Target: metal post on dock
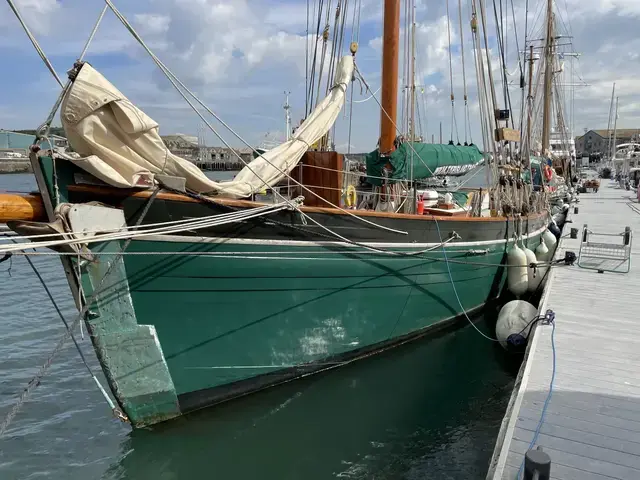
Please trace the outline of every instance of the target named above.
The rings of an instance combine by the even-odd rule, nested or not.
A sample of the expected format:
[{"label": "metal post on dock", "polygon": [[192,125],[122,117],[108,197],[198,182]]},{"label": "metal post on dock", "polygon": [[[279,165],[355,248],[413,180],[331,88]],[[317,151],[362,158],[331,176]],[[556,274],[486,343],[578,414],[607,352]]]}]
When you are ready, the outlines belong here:
[{"label": "metal post on dock", "polygon": [[543,451],[541,446],[539,446],[534,450],[532,449],[526,452],[525,456],[524,471],[524,480],[550,480],[551,464],[551,460],[549,455]]}]

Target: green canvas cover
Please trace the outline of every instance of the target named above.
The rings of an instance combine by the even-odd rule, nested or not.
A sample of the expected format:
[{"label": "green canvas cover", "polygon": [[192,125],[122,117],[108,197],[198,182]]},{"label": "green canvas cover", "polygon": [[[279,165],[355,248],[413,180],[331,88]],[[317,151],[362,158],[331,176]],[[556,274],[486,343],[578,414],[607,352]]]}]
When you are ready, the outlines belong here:
[{"label": "green canvas cover", "polygon": [[[541,158],[536,156],[530,156],[530,169],[524,169],[522,173],[522,178],[525,183],[532,183],[531,176],[532,170],[535,170],[538,179],[541,175],[541,166],[545,161]],[[539,184],[539,179],[538,182]]]},{"label": "green canvas cover", "polygon": [[413,154],[413,179],[420,179],[428,178],[435,175],[448,175],[452,176],[465,174],[483,159],[483,154],[476,145],[468,146],[463,146],[439,144],[411,143],[413,150],[407,143],[403,143],[393,152],[389,158],[381,158],[378,150],[370,153],[366,158],[368,182],[373,185],[381,185],[382,181],[379,177],[383,177],[383,168],[388,161],[393,166],[393,171],[390,176],[391,181],[408,179],[411,174],[411,162]]}]

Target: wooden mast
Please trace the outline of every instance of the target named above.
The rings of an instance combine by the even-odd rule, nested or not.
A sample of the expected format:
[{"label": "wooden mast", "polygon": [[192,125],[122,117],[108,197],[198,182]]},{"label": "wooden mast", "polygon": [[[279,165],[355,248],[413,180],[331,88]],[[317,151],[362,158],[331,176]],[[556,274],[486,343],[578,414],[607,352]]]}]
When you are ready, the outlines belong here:
[{"label": "wooden mast", "polygon": [[[613,162],[614,157],[615,158],[617,150],[617,130],[618,108],[618,103],[619,97],[616,97],[615,111],[614,116],[614,127],[612,139],[612,147],[611,151],[612,155],[612,164]],[[626,168],[625,167],[626,161],[625,159],[625,164],[623,164],[623,173]]]},{"label": "wooden mast", "polygon": [[529,55],[529,79],[527,101],[527,134],[526,138],[527,144],[527,155],[530,155],[531,147],[531,135],[532,123],[533,101],[533,94],[532,90],[533,82],[534,54],[534,48],[531,44]]},{"label": "wooden mast", "polygon": [[384,7],[383,57],[382,70],[382,88],[381,92],[382,100],[380,145],[379,150],[382,155],[389,154],[395,149],[394,143],[396,136],[397,110],[398,80],[399,46],[400,20],[400,0],[385,0]]},{"label": "wooden mast", "polygon": [[542,140],[542,154],[548,151],[550,146],[550,138],[552,99],[553,67],[553,45],[554,41],[553,22],[553,0],[548,0],[547,11],[547,35],[545,49],[545,60],[544,85],[544,104],[543,117]]},{"label": "wooden mast", "polygon": [[[411,5],[411,48],[410,71],[411,80],[410,81],[410,120],[409,141],[415,142],[415,92],[416,88],[415,77],[415,63],[416,57],[415,52],[416,42],[415,37],[416,33],[415,12],[415,5]],[[413,175],[411,175],[411,180],[413,180]],[[413,167],[413,161],[412,163],[412,169]]]}]

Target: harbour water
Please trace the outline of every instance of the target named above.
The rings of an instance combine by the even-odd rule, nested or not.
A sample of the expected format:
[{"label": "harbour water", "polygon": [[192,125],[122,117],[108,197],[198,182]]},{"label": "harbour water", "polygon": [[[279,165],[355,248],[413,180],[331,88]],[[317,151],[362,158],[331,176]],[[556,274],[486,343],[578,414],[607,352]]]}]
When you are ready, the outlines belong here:
[{"label": "harbour water", "polygon": [[[481,338],[470,326],[433,338],[422,340],[330,372],[307,378],[146,430],[133,432],[113,417],[71,343],[65,347],[0,444],[0,478],[4,480],[46,478],[78,480],[94,479],[161,480],[209,478],[224,479],[317,479],[338,478],[361,479],[469,479],[484,478],[515,375],[498,346]],[[0,265],[0,415],[4,415],[51,352],[64,327],[51,306],[44,290],[23,257],[16,256]],[[58,258],[51,256],[33,257],[64,314],[73,319],[75,311]],[[0,176],[0,190],[29,191],[36,187],[31,175]],[[100,371],[87,335],[82,341],[78,331],[78,339],[96,373]],[[478,327],[487,329],[481,320]]]}]

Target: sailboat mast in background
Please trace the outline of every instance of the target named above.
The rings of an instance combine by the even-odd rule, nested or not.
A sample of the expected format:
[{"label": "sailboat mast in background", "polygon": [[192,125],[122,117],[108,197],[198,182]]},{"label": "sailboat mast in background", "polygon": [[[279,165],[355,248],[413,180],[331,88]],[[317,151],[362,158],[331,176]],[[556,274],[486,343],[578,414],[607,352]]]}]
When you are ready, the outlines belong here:
[{"label": "sailboat mast in background", "polygon": [[532,134],[532,124],[533,102],[533,71],[535,58],[534,55],[534,48],[531,44],[529,51],[529,80],[527,100],[527,117],[526,154],[528,159],[532,148],[531,136]]},{"label": "sailboat mast in background", "polygon": [[611,156],[612,160],[615,158],[617,149],[617,125],[618,113],[619,97],[616,97],[615,109],[614,116],[614,126],[612,138],[611,152]]},{"label": "sailboat mast in background", "polygon": [[615,152],[612,146],[612,125],[614,113],[615,95],[615,91],[616,85],[614,82],[613,86],[610,107],[609,117],[607,129],[608,137],[607,149],[610,156],[610,160],[614,160],[613,159]]},{"label": "sailboat mast in background", "polygon": [[553,0],[548,0],[547,11],[547,31],[545,49],[544,93],[543,125],[542,128],[542,155],[548,154],[550,147],[550,138],[552,99],[553,69],[554,60],[553,55],[554,34],[553,29]]},{"label": "sailboat mast in background", "polygon": [[283,107],[285,114],[285,141],[289,141],[291,137],[291,120],[290,109],[289,98],[290,92],[285,92],[285,103]]}]

